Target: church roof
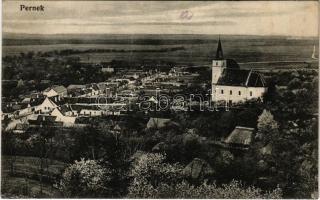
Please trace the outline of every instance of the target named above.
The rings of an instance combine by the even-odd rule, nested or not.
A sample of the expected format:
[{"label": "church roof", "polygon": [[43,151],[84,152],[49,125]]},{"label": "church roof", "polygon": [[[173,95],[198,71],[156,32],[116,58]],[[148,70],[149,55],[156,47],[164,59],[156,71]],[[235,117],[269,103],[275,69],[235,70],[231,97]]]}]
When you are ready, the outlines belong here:
[{"label": "church roof", "polygon": [[265,82],[261,74],[257,72],[250,70],[239,69],[231,68],[225,68],[222,73],[219,79],[218,80],[217,85],[237,86],[254,87],[265,87]]},{"label": "church roof", "polygon": [[218,60],[223,60],[223,58],[224,60],[222,47],[220,37],[219,38],[218,45],[216,53],[216,55],[215,59]]}]

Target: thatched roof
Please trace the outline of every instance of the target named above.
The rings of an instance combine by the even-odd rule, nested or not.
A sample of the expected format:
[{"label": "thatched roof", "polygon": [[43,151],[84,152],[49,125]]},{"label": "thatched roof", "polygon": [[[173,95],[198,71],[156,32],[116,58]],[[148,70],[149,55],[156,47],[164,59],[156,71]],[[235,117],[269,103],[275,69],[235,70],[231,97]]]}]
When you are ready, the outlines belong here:
[{"label": "thatched roof", "polygon": [[252,137],[254,129],[252,128],[237,126],[232,132],[226,139],[224,142],[228,144],[237,144],[246,145],[250,145],[251,141],[252,141]]}]

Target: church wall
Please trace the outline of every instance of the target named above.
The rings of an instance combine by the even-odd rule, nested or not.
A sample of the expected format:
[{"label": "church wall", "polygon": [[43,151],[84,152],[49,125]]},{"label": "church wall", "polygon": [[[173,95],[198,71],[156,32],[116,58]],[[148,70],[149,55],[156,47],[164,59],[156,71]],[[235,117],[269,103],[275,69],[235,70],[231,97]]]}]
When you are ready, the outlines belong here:
[{"label": "church wall", "polygon": [[216,84],[218,80],[222,73],[223,69],[225,69],[227,65],[226,60],[213,60],[212,63],[212,84]]},{"label": "church wall", "polygon": [[[212,101],[225,101],[229,102],[231,99],[232,103],[236,103],[241,101],[245,101],[251,99],[262,97],[265,92],[266,92],[266,88],[264,87],[249,87],[235,86],[213,85]],[[232,91],[232,93],[229,92]],[[223,89],[223,94],[222,92]]]}]

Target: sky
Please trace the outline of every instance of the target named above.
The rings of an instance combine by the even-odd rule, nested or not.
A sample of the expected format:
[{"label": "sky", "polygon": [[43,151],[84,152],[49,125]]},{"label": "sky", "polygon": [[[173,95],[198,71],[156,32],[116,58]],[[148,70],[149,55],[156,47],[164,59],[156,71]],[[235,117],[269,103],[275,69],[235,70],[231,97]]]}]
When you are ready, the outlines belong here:
[{"label": "sky", "polygon": [[[170,1],[155,2],[151,1],[136,1],[130,2],[122,1],[118,2],[114,1],[29,1],[3,1],[3,32],[16,33],[43,34],[215,34],[246,35],[274,35],[297,36],[318,36],[318,1],[261,1],[257,2],[233,1],[205,1],[201,2],[189,1],[180,2]],[[42,12],[32,12],[20,11],[20,5],[33,6],[44,5],[46,11]]]}]

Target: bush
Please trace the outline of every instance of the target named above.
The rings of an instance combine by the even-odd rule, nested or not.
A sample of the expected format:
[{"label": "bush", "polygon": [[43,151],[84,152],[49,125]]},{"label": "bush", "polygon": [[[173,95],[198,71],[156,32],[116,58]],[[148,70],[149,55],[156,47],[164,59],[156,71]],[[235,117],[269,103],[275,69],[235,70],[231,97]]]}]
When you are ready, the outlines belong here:
[{"label": "bush", "polygon": [[108,171],[100,165],[94,160],[86,160],[82,159],[79,161],[75,161],[75,163],[69,166],[64,172],[61,179],[60,184],[60,189],[66,197],[95,197],[99,196],[104,193],[108,189],[105,186],[105,182],[110,180],[110,171],[108,174]]}]

